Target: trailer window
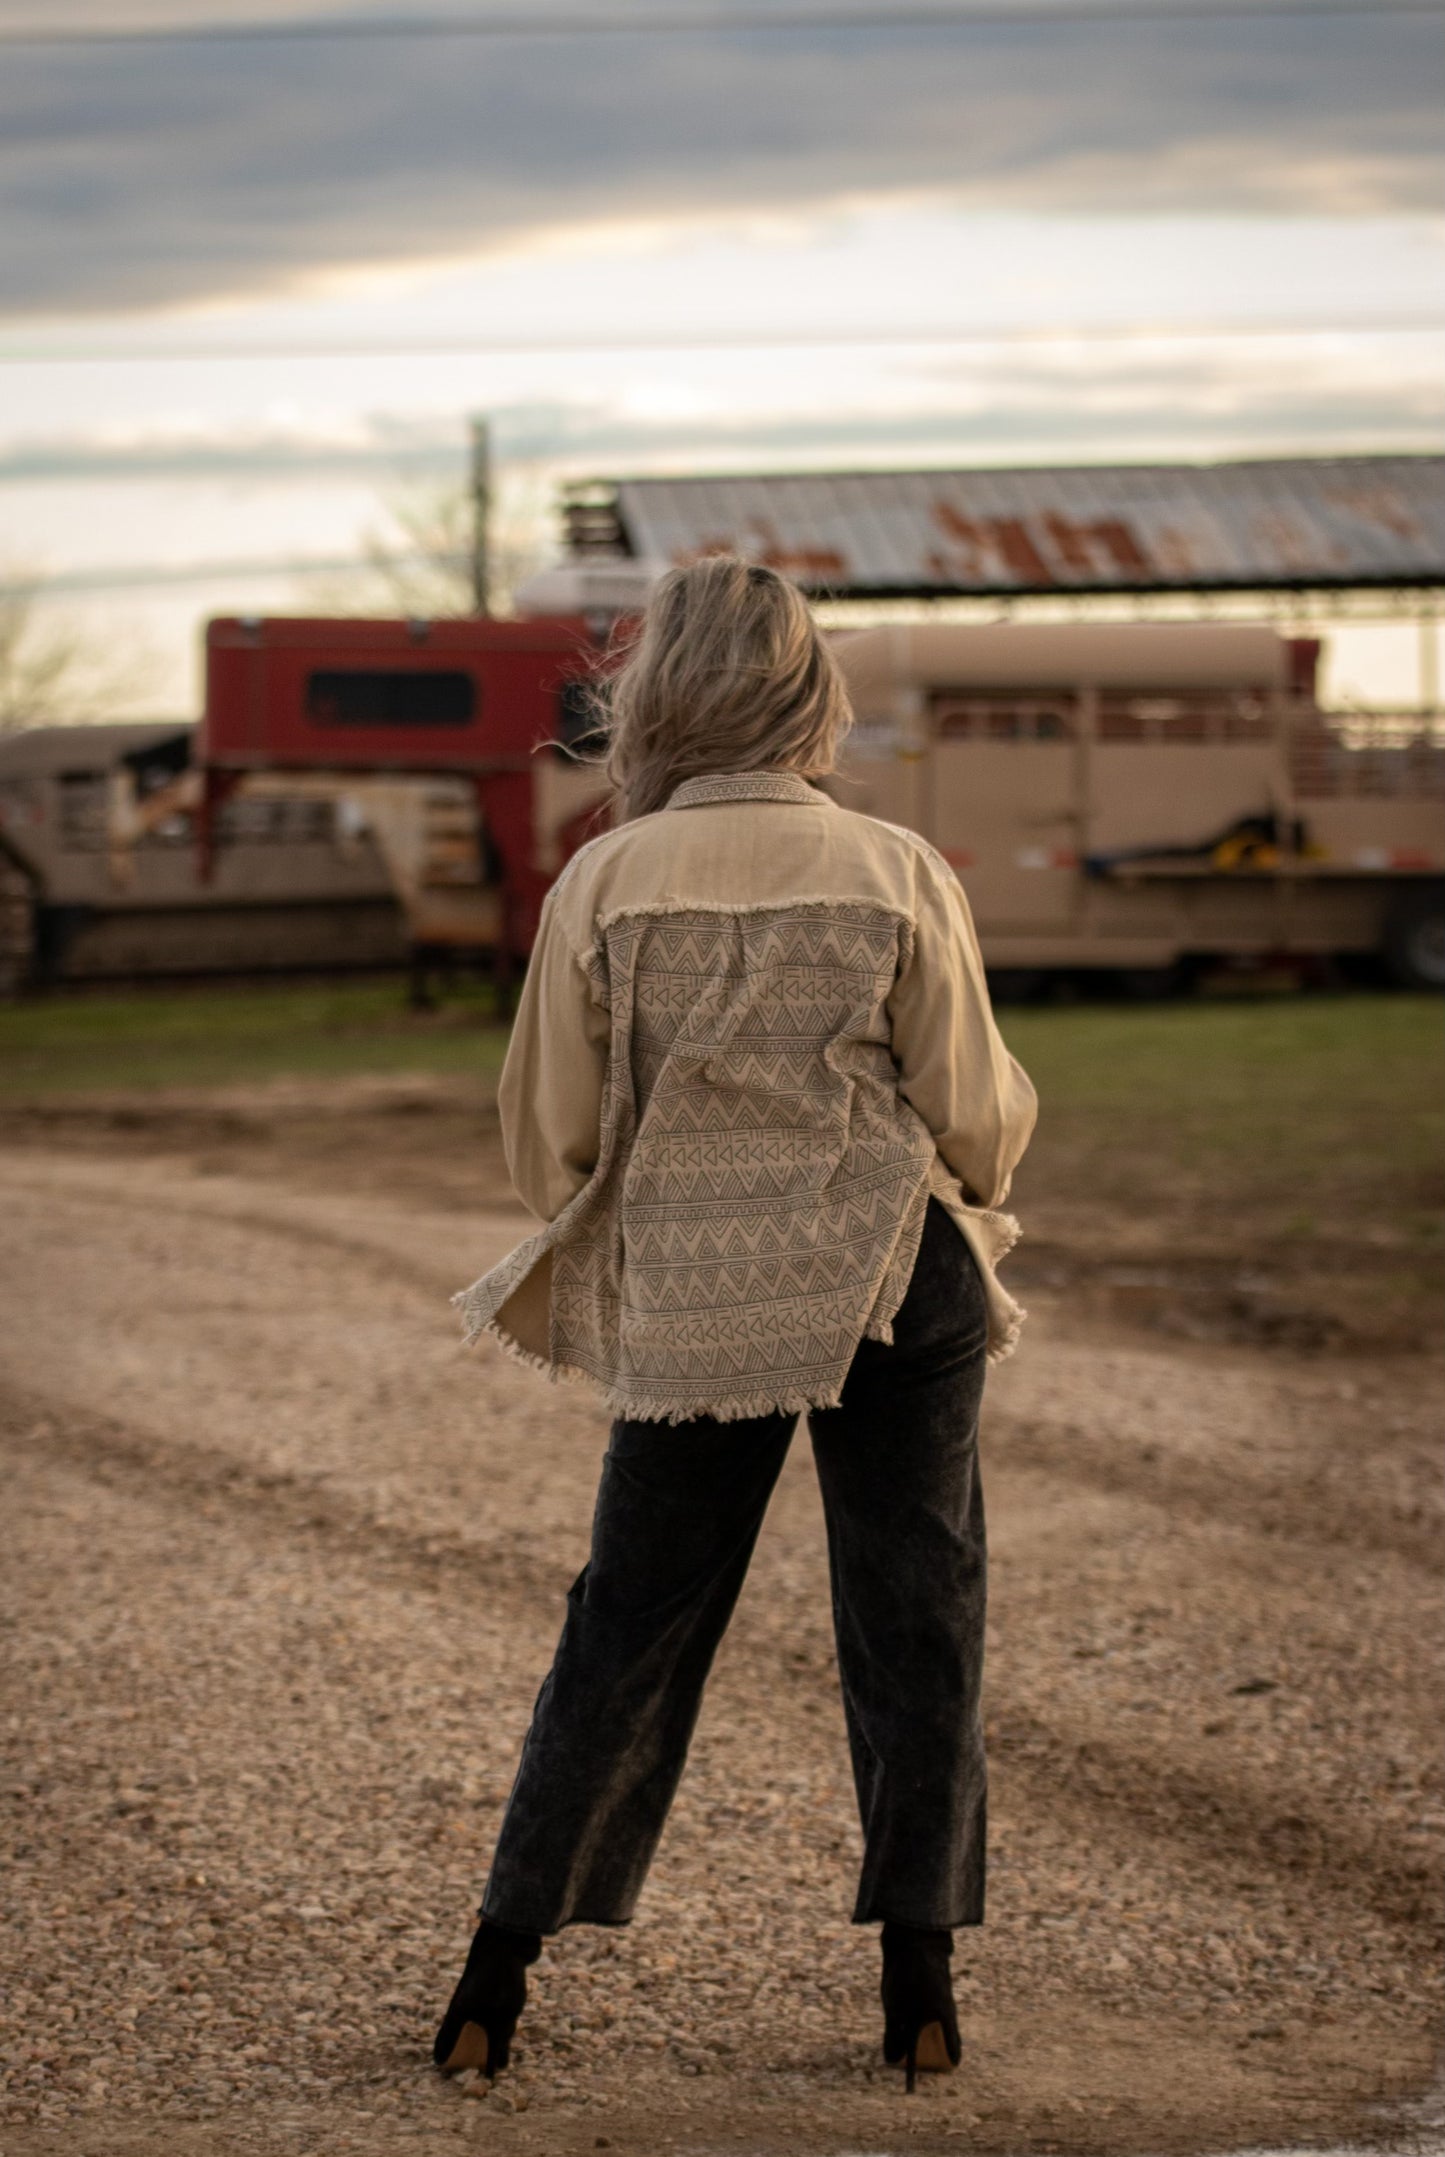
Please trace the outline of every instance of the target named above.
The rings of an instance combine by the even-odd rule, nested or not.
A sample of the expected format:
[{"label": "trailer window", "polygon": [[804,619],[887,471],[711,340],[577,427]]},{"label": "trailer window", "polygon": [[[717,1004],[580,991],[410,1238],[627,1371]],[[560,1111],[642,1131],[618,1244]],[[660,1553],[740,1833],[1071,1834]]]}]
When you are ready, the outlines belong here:
[{"label": "trailer window", "polygon": [[1105,694],[1099,702],[1098,737],[1106,741],[1167,742],[1190,743],[1267,739],[1272,729],[1272,716],[1267,697],[1255,692],[1210,689],[1125,697]]},{"label": "trailer window", "polygon": [[313,672],[307,679],[306,715],[318,727],[371,728],[456,728],[470,726],[476,717],[477,687],[469,675],[459,671],[423,671],[331,670]]},{"label": "trailer window", "polygon": [[930,712],[936,736],[943,740],[1010,741],[1057,741],[1071,739],[1075,730],[1070,707],[1059,702],[1024,699],[992,700],[952,689],[935,691],[930,699]]}]

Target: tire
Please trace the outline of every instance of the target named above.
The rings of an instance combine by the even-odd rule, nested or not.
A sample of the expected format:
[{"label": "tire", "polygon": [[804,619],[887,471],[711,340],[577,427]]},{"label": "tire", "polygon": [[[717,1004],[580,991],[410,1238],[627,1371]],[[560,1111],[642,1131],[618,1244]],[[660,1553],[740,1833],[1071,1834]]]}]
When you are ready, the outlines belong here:
[{"label": "tire", "polygon": [[1382,951],[1390,977],[1399,986],[1415,990],[1445,992],[1445,885],[1430,885],[1402,897],[1394,904],[1387,919]]},{"label": "tire", "polygon": [[0,857],[0,998],[17,996],[29,985],[32,977],[35,945],[34,902],[29,885]]},{"label": "tire", "polygon": [[1121,968],[1116,970],[1114,978],[1118,994],[1124,1001],[1138,1003],[1165,1001],[1180,996],[1184,985],[1183,969],[1176,964],[1154,967]]},{"label": "tire", "polygon": [[1018,1005],[1042,1001],[1050,983],[1049,975],[1045,969],[1020,968],[1007,968],[988,971],[987,979],[991,1000],[998,1005]]}]

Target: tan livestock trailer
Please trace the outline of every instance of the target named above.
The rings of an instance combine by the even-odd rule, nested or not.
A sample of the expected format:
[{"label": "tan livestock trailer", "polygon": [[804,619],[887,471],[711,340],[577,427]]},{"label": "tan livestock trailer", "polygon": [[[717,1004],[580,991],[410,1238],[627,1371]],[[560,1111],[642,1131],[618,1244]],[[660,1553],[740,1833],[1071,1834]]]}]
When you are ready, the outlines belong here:
[{"label": "tan livestock trailer", "polygon": [[195,728],[161,722],[36,727],[0,737],[0,989],[15,989],[27,981],[96,980],[168,975],[340,969],[405,963],[407,948],[400,912],[378,847],[341,805],[298,798],[228,802],[215,877],[198,878],[192,818],[177,811],[137,829],[136,808],[165,799],[189,767]]},{"label": "tan livestock trailer", "polygon": [[847,804],[920,831],[951,861],[969,893],[987,963],[997,975],[1109,970],[1159,977],[1191,960],[1382,957],[1401,983],[1445,988],[1445,745],[1421,728],[1350,728],[1320,713],[1313,693],[1317,645],[1260,626],[1214,624],[972,625],[900,622],[842,634],[836,643],[858,716],[834,790]]}]

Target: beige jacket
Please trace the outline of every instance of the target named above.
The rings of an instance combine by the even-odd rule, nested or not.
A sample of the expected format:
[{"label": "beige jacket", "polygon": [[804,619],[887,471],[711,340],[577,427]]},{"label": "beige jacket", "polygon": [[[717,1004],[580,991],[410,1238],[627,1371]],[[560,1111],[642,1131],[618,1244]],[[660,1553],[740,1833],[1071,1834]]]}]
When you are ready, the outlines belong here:
[{"label": "beige jacket", "polygon": [[548,894],[501,1079],[499,1101],[506,1158],[519,1195],[545,1225],[457,1298],[471,1340],[484,1330],[552,1377],[593,1380],[615,1414],[675,1422],[705,1412],[722,1419],[835,1404],[859,1339],[887,1340],[915,1259],[930,1191],[943,1202],[978,1260],[988,1295],[991,1356],[1009,1353],[1023,1315],[993,1270],[1019,1231],[1000,1207],[1036,1119],[1035,1091],[995,1028],[969,908],[952,869],[918,834],[842,808],[795,772],[766,771],[696,777],[675,789],[663,809],[598,837],[576,853]]}]

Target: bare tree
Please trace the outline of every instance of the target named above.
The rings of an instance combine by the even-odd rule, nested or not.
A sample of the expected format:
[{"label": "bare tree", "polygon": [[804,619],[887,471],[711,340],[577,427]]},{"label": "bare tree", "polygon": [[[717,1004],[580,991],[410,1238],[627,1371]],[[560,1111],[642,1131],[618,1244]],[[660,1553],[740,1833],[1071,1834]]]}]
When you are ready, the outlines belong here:
[{"label": "bare tree", "polygon": [[[343,577],[309,579],[304,587],[307,604],[338,614],[399,614],[422,619],[458,618],[472,613],[472,500],[463,484],[400,491],[383,502],[384,523],[365,530],[357,571]],[[511,614],[514,588],[550,557],[550,476],[537,464],[505,466],[495,489],[489,533],[491,604],[495,615]]]},{"label": "bare tree", "polygon": [[43,579],[26,571],[0,567],[0,732],[11,732],[30,725],[92,721],[105,717],[144,694],[154,669],[149,657],[130,646],[121,657],[84,624],[52,607],[45,597]]}]

